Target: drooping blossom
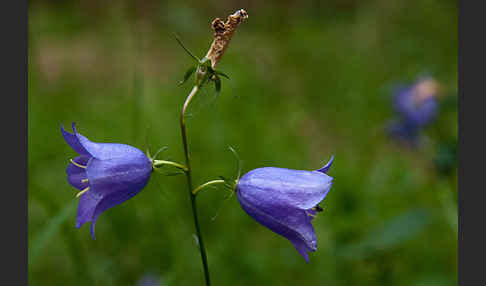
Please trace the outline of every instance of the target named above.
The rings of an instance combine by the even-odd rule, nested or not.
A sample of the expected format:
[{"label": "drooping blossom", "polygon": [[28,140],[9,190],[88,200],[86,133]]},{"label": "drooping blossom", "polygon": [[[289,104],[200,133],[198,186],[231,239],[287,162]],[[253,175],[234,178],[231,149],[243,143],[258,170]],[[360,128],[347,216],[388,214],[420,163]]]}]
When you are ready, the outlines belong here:
[{"label": "drooping blossom", "polygon": [[85,222],[91,222],[91,235],[94,240],[96,219],[106,210],[122,203],[134,196],[142,190],[148,182],[152,171],[152,165],[150,159],[140,150],[129,145],[114,143],[98,143],[92,142],[77,132],[74,123],[72,125],[73,133],[65,131],[61,124],[61,130],[64,140],[80,155],[72,159],[66,170],[68,182],[74,187],[82,191],[77,194],[80,199],[77,212],[76,227],[80,228]]},{"label": "drooping blossom", "polygon": [[395,120],[390,123],[387,130],[389,135],[400,141],[409,143],[412,146],[418,146],[420,131],[435,119],[438,111],[438,102],[437,98],[439,86],[437,82],[431,78],[422,78],[410,87],[402,88],[398,88],[393,97],[393,107],[398,116]]},{"label": "drooping blossom", "polygon": [[283,168],[267,167],[255,169],[247,173],[239,179],[236,189],[237,196],[241,206],[246,213],[261,224],[276,233],[288,239],[308,263],[309,261],[308,252],[313,252],[317,250],[317,241],[313,226],[311,222],[318,212],[322,210],[319,204],[326,196],[331,187],[333,178],[326,174],[331,165],[334,157],[322,168],[314,171],[295,170]]}]

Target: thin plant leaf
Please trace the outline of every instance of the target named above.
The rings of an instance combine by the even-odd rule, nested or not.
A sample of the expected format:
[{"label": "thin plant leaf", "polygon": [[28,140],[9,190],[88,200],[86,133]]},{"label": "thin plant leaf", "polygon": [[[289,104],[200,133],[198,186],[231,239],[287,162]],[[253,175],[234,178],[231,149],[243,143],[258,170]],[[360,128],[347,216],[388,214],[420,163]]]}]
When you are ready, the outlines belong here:
[{"label": "thin plant leaf", "polygon": [[230,77],[224,73],[220,71],[216,70],[214,70],[214,72],[217,76],[218,75],[222,76],[230,80]]},{"label": "thin plant leaf", "polygon": [[180,81],[179,84],[180,85],[184,84],[191,76],[196,70],[196,66],[193,66],[189,68],[186,72],[184,76],[183,80]]},{"label": "thin plant leaf", "polygon": [[31,265],[40,254],[44,248],[48,245],[52,238],[58,234],[62,226],[65,221],[73,216],[76,211],[76,207],[79,199],[74,199],[66,205],[57,215],[53,217],[39,233],[32,240],[29,246],[30,250],[29,255],[29,265]]},{"label": "thin plant leaf", "polygon": [[221,81],[219,77],[218,76],[214,76],[215,78],[214,77],[215,86],[216,96],[219,96],[221,89]]},{"label": "thin plant leaf", "polygon": [[369,256],[378,251],[382,251],[391,249],[399,245],[407,242],[418,236],[426,227],[432,221],[429,213],[423,209],[412,209],[388,220],[380,227],[370,230],[369,234],[362,239],[361,241],[354,244],[348,245],[338,251],[339,255],[344,257],[358,259]]},{"label": "thin plant leaf", "polygon": [[173,34],[175,35],[173,35],[176,40],[179,44],[186,52],[190,57],[192,57],[198,64],[200,61],[200,59],[190,52],[184,45],[177,35]]},{"label": "thin plant leaf", "polygon": [[235,193],[231,191],[230,194],[229,194],[224,198],[223,202],[221,202],[214,216],[212,218],[211,216],[211,221],[215,221],[222,209],[226,204],[226,203],[234,194]]}]

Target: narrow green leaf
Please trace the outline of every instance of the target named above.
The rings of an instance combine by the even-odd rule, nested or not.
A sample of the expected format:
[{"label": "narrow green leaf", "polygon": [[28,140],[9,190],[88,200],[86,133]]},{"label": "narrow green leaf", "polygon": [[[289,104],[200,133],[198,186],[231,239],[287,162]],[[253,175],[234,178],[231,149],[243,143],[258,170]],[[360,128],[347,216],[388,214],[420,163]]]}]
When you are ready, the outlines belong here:
[{"label": "narrow green leaf", "polygon": [[179,82],[179,85],[181,85],[185,83],[196,70],[196,66],[193,66],[189,68],[186,72],[182,81]]},{"label": "narrow green leaf", "polygon": [[178,36],[174,34],[175,35],[173,35],[176,40],[179,44],[186,52],[189,56],[196,60],[197,63],[201,62],[200,61],[200,59],[198,58],[187,49],[182,42],[178,37]]},{"label": "narrow green leaf", "polygon": [[228,79],[230,79],[230,77],[224,73],[220,71],[216,70],[214,70],[214,72],[217,76],[218,75],[222,76]]},{"label": "narrow green leaf", "polygon": [[429,213],[423,209],[412,209],[386,221],[380,226],[370,230],[368,234],[360,241],[354,244],[348,245],[338,250],[338,255],[350,258],[362,258],[372,254],[378,251],[388,250],[397,246],[398,245],[406,243],[419,235],[427,226],[432,221]]},{"label": "narrow green leaf", "polygon": [[[50,220],[48,222],[45,227],[41,230],[37,236],[33,238],[31,243],[29,247],[30,248],[29,257],[29,264],[32,264],[46,246],[59,231],[61,227],[66,220],[74,215],[78,201],[78,199],[74,199],[66,205],[59,213]],[[73,225],[74,228],[74,222]]]},{"label": "narrow green leaf", "polygon": [[219,96],[221,89],[221,81],[219,77],[215,75],[213,76],[215,77],[214,80],[215,84],[216,96]]}]

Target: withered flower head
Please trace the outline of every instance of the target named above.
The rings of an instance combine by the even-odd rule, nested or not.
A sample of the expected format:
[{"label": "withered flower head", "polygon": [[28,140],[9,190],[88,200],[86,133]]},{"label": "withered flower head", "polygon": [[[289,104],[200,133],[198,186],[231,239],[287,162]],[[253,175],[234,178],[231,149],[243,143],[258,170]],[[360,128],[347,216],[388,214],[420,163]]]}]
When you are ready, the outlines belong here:
[{"label": "withered flower head", "polygon": [[214,68],[221,58],[229,44],[230,41],[239,24],[248,18],[248,14],[244,9],[240,9],[233,14],[228,16],[226,22],[224,22],[219,18],[214,19],[211,24],[211,27],[214,31],[214,38],[210,48],[207,53],[205,57],[211,61],[211,66]]}]

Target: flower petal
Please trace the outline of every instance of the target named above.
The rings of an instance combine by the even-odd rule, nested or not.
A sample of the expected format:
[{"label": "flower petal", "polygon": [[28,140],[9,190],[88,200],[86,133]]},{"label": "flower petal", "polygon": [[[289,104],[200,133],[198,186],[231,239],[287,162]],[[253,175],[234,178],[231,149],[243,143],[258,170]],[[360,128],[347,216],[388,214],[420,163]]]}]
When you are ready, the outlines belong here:
[{"label": "flower petal", "polygon": [[305,259],[306,263],[309,263],[309,257],[307,252],[313,252],[317,251],[315,250],[310,249],[307,245],[300,240],[293,240],[295,241],[291,241],[294,246],[297,250],[303,257]]},{"label": "flower petal", "polygon": [[[79,154],[82,155],[87,156],[91,156],[89,152],[83,147],[76,135],[69,132],[65,131],[62,124],[61,125],[61,131],[63,136],[65,140],[71,148]],[[75,129],[75,123],[72,123],[72,127],[74,131]]]},{"label": "flower petal", "polygon": [[119,192],[125,193],[130,192],[133,190],[142,190],[148,182],[152,171],[151,161],[140,151],[140,156],[136,157],[130,156],[112,159],[102,160],[94,158],[89,161],[86,171],[90,184],[98,194],[104,197],[112,193]]},{"label": "flower petal", "polygon": [[79,201],[76,222],[76,228],[80,228],[84,223],[91,221],[97,205],[101,201],[102,197],[95,192],[91,186],[89,191],[81,196]]},{"label": "flower petal", "polygon": [[393,137],[394,139],[406,141],[412,145],[418,145],[419,139],[419,127],[413,124],[411,124],[407,121],[394,121],[389,123],[386,130],[389,136]]},{"label": "flower petal", "polygon": [[438,104],[435,98],[428,98],[422,103],[420,107],[415,110],[415,112],[411,113],[410,114],[410,118],[408,119],[418,125],[425,125],[428,123],[436,116],[438,108]]},{"label": "flower petal", "polygon": [[97,197],[103,197],[98,201],[94,211],[91,213],[91,231],[92,237],[94,240],[95,225],[97,218],[106,210],[124,202],[134,196],[142,190],[148,182],[152,171],[151,161],[141,151],[138,157],[129,156],[104,160],[100,160],[96,158],[92,158],[89,162],[86,170],[90,185]]},{"label": "flower petal", "polygon": [[[68,176],[68,182],[74,187],[80,190],[82,190],[88,187],[88,182],[82,182],[82,180],[87,179],[86,169],[77,166],[72,163],[70,163],[66,169],[66,172]],[[74,161],[74,162],[80,165],[86,166],[87,165],[90,158],[91,157],[85,156],[79,156],[72,160]]]},{"label": "flower petal", "polygon": [[405,89],[400,89],[396,94],[394,98],[393,103],[395,110],[402,115],[404,120],[409,122],[414,125],[421,126],[425,125],[429,122],[436,116],[438,109],[438,104],[436,98],[432,97],[425,100],[425,101],[418,105],[414,102],[413,97],[412,88]]},{"label": "flower petal", "polygon": [[237,196],[240,203],[245,212],[260,223],[274,232],[290,240],[301,254],[303,248],[302,245],[306,245],[306,250],[311,251],[315,251],[317,248],[317,242],[315,233],[311,223],[312,217],[307,214],[306,211],[301,209],[268,204],[238,191]]},{"label": "flower petal", "polygon": [[282,168],[266,167],[253,170],[244,175],[238,182],[238,188],[242,189],[248,197],[255,197],[267,204],[298,208],[304,210],[312,208],[325,198],[331,187],[333,178],[321,172],[317,171],[294,170]]},{"label": "flower petal", "polygon": [[107,196],[103,197],[103,200],[99,201],[92,215],[91,220],[91,231],[92,239],[95,240],[95,225],[98,218],[102,213],[108,209],[118,205],[126,201],[137,194],[142,190],[140,189],[132,189],[125,192],[113,192]]},{"label": "flower petal", "polygon": [[98,159],[104,160],[122,157],[127,157],[145,155],[143,152],[136,148],[125,144],[113,143],[99,143],[93,142],[81,134],[77,132],[73,124],[73,129],[74,133],[80,144],[87,152]]},{"label": "flower petal", "polygon": [[315,170],[326,174],[327,174],[328,171],[332,164],[334,159],[334,155],[332,155],[331,158],[325,166],[317,170]]}]

